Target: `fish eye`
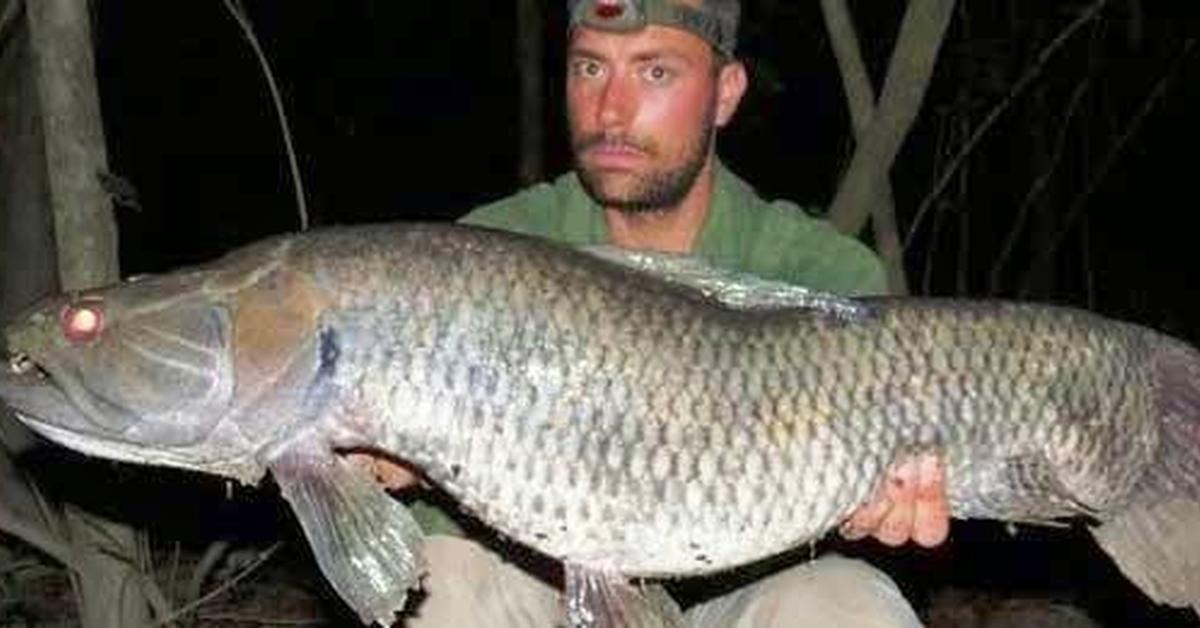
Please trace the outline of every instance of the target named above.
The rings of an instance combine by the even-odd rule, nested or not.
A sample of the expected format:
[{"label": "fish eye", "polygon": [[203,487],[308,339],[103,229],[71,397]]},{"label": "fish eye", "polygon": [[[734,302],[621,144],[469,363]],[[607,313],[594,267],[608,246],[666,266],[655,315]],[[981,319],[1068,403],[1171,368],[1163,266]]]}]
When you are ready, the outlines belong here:
[{"label": "fish eye", "polygon": [[60,321],[62,332],[68,341],[78,344],[94,341],[101,333],[104,323],[104,314],[103,309],[98,301],[85,301],[66,306],[61,314]]}]

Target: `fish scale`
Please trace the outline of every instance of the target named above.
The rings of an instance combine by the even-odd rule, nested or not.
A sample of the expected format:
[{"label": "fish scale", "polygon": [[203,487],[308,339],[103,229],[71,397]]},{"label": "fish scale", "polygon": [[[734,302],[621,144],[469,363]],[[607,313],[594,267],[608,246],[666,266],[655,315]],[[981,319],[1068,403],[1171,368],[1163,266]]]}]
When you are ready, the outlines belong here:
[{"label": "fish scale", "polygon": [[[708,343],[708,351],[686,351],[681,343],[655,342],[655,336],[650,334],[649,341],[657,345],[657,354],[647,355],[635,349],[625,351],[621,360],[624,370],[644,380],[631,403],[634,413],[643,417],[671,414],[676,421],[688,420],[670,409],[688,390],[712,388],[705,379],[724,383],[716,396],[730,402],[732,413],[711,412],[707,415],[694,417],[694,421],[719,423],[730,421],[729,416],[758,416],[770,400],[760,393],[755,396],[745,374],[750,369],[760,373],[764,360],[752,349],[761,344],[750,340],[743,344],[751,349],[740,352],[736,324],[718,327],[722,332],[708,336],[726,340]],[[807,366],[815,382],[817,395],[808,402],[809,407],[829,409],[816,416],[854,415],[852,396],[870,398],[875,390],[889,383],[887,379],[858,377],[860,372],[871,370],[852,357],[863,352],[858,348],[865,342],[864,333],[877,334],[875,330],[848,330],[842,334],[835,325],[826,329],[819,329],[812,341],[802,337],[788,338],[782,334],[776,335],[776,346],[793,347],[784,352],[793,359],[789,373],[805,372]],[[701,530],[709,519],[730,519],[729,514],[720,513],[721,504],[706,504],[686,498],[689,487],[696,486],[702,490],[715,481],[715,474],[702,470],[711,468],[712,462],[671,465],[677,474],[658,487],[642,478],[620,474],[621,451],[613,443],[600,436],[596,449],[586,451],[581,460],[600,468],[597,472],[611,474],[609,480],[650,497],[642,500],[632,499],[634,503],[651,503],[671,497],[682,500],[696,522],[695,527]],[[825,474],[813,493],[813,483],[797,482],[790,490],[786,481],[778,484],[779,502],[828,503],[834,494],[852,495],[838,508],[816,513],[819,520],[812,523],[813,530],[830,526],[831,520],[844,515],[872,487],[867,474]],[[885,345],[908,350],[909,364],[931,364],[935,372],[951,373],[965,370],[972,361],[966,352],[946,349],[947,344],[935,344],[936,336],[923,346],[914,346],[899,333],[892,333],[875,343],[874,361],[879,362],[889,356],[879,348]],[[881,433],[891,433],[896,424],[911,425],[912,429],[900,431],[911,439],[906,443],[886,443],[881,455],[890,459],[896,447],[931,445],[915,438],[923,433],[919,428],[937,425],[920,417],[945,416],[945,409],[938,407],[945,398],[951,407],[964,401],[955,397],[955,391],[940,389],[941,395],[936,395],[918,408],[895,417],[877,416],[875,421]],[[631,328],[613,330],[589,327],[590,343],[606,335],[639,338],[638,329],[657,329],[664,337],[681,337],[664,330],[693,328],[702,324],[686,317],[687,309],[669,308],[660,312],[648,308],[638,312],[626,312]],[[848,459],[849,440],[863,431],[864,421],[845,421],[841,424],[855,432],[812,439],[793,450],[793,468],[804,468]],[[560,362],[569,368],[579,364],[569,348],[585,341],[563,322],[552,317],[547,321],[534,319],[530,324],[550,323],[548,328],[530,329],[524,332],[542,339],[538,344],[550,354],[540,359],[550,362]],[[990,317],[983,311],[971,311],[958,321],[939,321],[942,325],[963,331],[948,345],[976,347],[998,345],[997,350],[1004,351],[1003,343],[990,341],[997,330],[993,320],[1003,314]],[[506,424],[524,425],[531,415],[541,420],[553,423],[556,419],[564,426],[547,426],[551,433],[574,427],[587,431],[591,426],[574,419],[581,413],[567,403],[557,410],[549,406],[533,411],[521,404],[511,406],[510,416],[496,418]],[[678,571],[678,565],[666,570],[656,564],[663,551],[628,545],[608,552],[627,562],[619,562],[612,566],[628,573],[652,574]],[[788,516],[759,517],[764,524],[758,528],[767,540],[744,539],[743,545],[772,547],[776,537],[791,535],[796,540],[813,534],[800,526],[804,524]],[[543,541],[524,539],[553,553],[574,558],[573,551],[584,561],[595,555],[584,539],[574,538],[565,533]],[[687,539],[702,535],[690,532],[686,518],[676,515],[663,517],[657,529],[664,534],[668,532]],[[538,382],[538,373],[525,369],[526,378],[500,385],[506,387],[524,385],[534,392],[548,387],[555,393],[562,384],[559,380]],[[536,495],[544,502],[551,502],[554,496],[543,493],[527,478],[515,473],[498,481]],[[505,516],[512,520],[499,522],[503,528],[520,530],[528,526],[528,509],[517,507]],[[712,450],[705,450],[702,440],[691,437],[681,445],[691,458],[705,460]],[[522,451],[521,456],[538,456],[546,451],[528,447],[528,442],[517,439],[502,442],[507,448]],[[561,526],[584,537],[595,537],[584,521],[582,525]],[[452,347],[445,360],[452,362],[464,359],[460,347]],[[815,362],[810,356],[831,355],[844,356],[842,360]],[[955,438],[944,428],[938,434],[938,441],[950,444]],[[637,517],[643,515],[636,509],[623,509],[633,514],[635,520],[624,522],[625,526],[638,527]],[[1010,374],[997,374],[1008,379],[1008,391],[1020,390],[1021,382],[1012,382]],[[486,328],[491,325],[465,316],[464,324]],[[568,299],[567,304],[551,303],[552,311],[558,313],[572,304]],[[917,319],[931,317],[933,311],[906,313]],[[700,381],[689,385],[688,371],[701,373]],[[460,496],[470,509],[474,496],[465,494]],[[579,512],[579,505],[569,504],[562,512]],[[583,399],[590,393],[581,389],[573,398]],[[782,526],[788,532],[775,532],[770,525]],[[968,412],[966,425],[959,425],[960,430],[969,427],[971,416]],[[804,417],[803,403],[793,403]],[[672,381],[668,374],[683,378],[684,382]],[[880,462],[870,466],[877,470],[885,465]],[[554,531],[554,525],[541,525],[544,529]],[[974,368],[986,366],[976,359]],[[397,417],[395,423],[404,423],[405,417]],[[713,512],[696,516],[696,510]],[[855,380],[865,381],[868,385],[856,385]],[[691,368],[673,369],[687,363]],[[970,493],[951,488],[952,493]],[[517,499],[518,505],[523,506],[526,500]],[[1015,347],[1009,350],[1023,351],[1024,347]],[[642,538],[638,535],[624,535],[628,538]],[[617,352],[615,347],[606,345],[610,351]],[[608,431],[602,422],[598,429]],[[678,494],[667,494],[673,487]],[[979,377],[986,380],[983,374],[973,371]],[[855,481],[858,475],[862,475],[863,481]],[[650,448],[663,444],[649,443]],[[710,568],[698,565],[697,570]],[[993,385],[1000,388],[998,379]],[[1067,338],[1067,345],[1075,341]]]}]

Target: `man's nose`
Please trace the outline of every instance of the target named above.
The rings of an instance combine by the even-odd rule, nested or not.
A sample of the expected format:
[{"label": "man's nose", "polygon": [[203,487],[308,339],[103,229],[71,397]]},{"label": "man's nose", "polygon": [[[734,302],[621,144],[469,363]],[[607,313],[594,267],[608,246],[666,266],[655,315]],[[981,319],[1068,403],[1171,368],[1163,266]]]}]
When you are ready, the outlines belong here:
[{"label": "man's nose", "polygon": [[631,120],[636,109],[636,90],[630,79],[617,73],[607,81],[600,96],[599,111],[599,120],[603,129],[622,128],[628,125]]}]

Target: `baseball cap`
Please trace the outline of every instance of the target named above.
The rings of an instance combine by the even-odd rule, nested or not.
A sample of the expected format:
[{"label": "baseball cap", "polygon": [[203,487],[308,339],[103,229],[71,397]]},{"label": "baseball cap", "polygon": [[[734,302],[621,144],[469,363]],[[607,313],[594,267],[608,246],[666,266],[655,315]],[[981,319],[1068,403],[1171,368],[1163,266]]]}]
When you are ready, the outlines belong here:
[{"label": "baseball cap", "polygon": [[582,25],[598,29],[616,31],[636,31],[653,24],[683,29],[694,34],[709,43],[727,57],[732,57],[736,44],[740,5],[738,0],[567,0],[570,28]]}]

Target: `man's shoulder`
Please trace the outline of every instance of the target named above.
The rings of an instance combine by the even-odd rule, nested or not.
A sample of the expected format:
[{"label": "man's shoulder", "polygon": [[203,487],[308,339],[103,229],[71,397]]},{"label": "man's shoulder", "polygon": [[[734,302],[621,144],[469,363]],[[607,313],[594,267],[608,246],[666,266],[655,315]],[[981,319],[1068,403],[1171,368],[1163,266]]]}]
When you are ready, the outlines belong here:
[{"label": "man's shoulder", "polygon": [[765,213],[764,226],[760,233],[765,246],[781,251],[781,259],[788,260],[794,269],[803,269],[804,275],[819,288],[839,293],[856,294],[882,294],[888,291],[886,274],[882,261],[873,250],[859,239],[840,232],[829,221],[794,203],[776,200],[770,203]]},{"label": "man's shoulder", "polygon": [[500,229],[537,235],[545,235],[552,230],[552,224],[560,218],[561,207],[572,194],[571,188],[575,183],[573,174],[567,173],[550,182],[537,183],[508,196],[493,201],[472,210],[460,218],[459,222],[472,225]]},{"label": "man's shoulder", "polygon": [[742,231],[747,241],[744,246],[748,256],[748,270],[778,279],[834,292],[853,294],[878,294],[887,292],[886,274],[882,262],[872,249],[856,238],[842,233],[813,209],[784,199],[767,200],[740,178],[731,177],[731,186],[743,199],[741,210],[747,214],[739,218],[747,223]]}]

